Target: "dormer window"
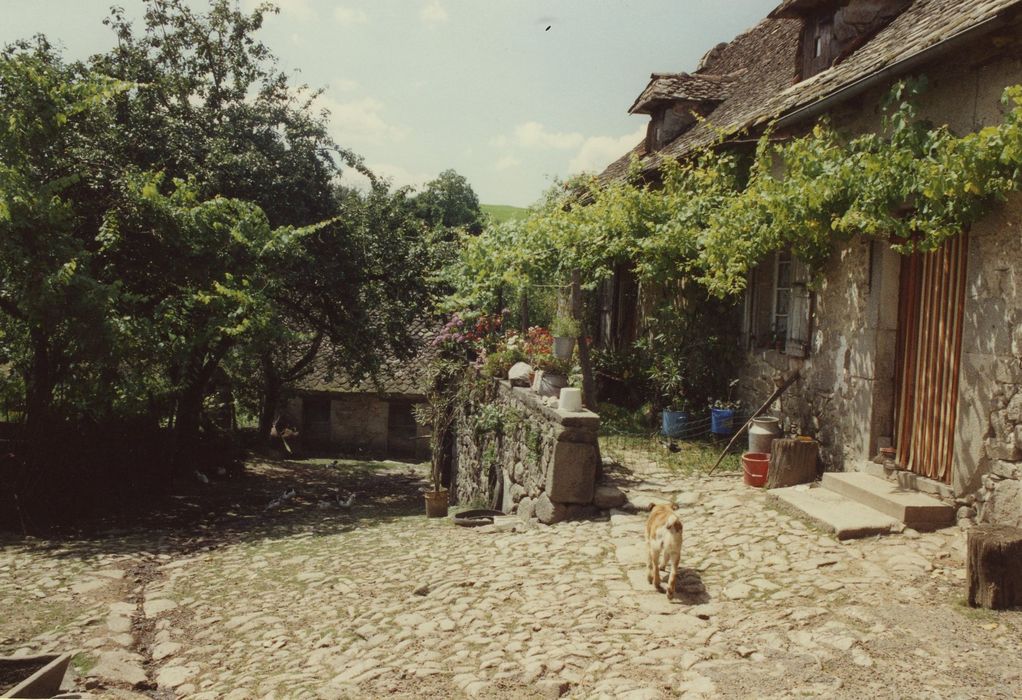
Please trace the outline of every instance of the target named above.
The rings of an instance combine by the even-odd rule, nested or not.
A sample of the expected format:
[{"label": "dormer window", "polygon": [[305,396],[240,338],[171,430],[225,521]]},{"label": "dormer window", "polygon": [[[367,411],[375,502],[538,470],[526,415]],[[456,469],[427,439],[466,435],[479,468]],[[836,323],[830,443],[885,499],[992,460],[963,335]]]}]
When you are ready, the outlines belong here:
[{"label": "dormer window", "polygon": [[677,138],[694,124],[698,118],[708,115],[726,98],[729,87],[737,74],[723,75],[675,73],[669,74],[651,74],[650,83],[628,111],[632,114],[648,114],[650,118],[645,146],[647,152],[655,152]]},{"label": "dormer window", "polygon": [[911,0],[785,0],[768,16],[773,19],[798,18],[803,20],[801,63],[801,79],[806,79],[823,71],[838,63],[868,41],[886,26],[909,5]]},{"label": "dormer window", "polygon": [[833,63],[836,56],[833,50],[837,45],[833,35],[833,15],[824,15],[807,21],[803,41],[804,51],[802,71],[802,78],[806,79],[829,68]]}]

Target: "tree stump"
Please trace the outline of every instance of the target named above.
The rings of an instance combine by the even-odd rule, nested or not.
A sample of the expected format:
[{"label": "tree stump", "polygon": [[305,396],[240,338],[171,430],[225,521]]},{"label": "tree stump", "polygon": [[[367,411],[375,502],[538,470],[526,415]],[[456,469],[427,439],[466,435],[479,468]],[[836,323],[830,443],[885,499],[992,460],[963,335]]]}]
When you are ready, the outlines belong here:
[{"label": "tree stump", "polygon": [[973,607],[981,607],[998,610],[1022,606],[1022,529],[1005,526],[980,525],[969,530],[967,536],[967,560],[968,604]]},{"label": "tree stump", "polygon": [[766,488],[771,489],[811,482],[817,478],[817,461],[818,443],[814,441],[807,441],[783,438],[774,440],[771,445],[771,456],[768,471]]}]

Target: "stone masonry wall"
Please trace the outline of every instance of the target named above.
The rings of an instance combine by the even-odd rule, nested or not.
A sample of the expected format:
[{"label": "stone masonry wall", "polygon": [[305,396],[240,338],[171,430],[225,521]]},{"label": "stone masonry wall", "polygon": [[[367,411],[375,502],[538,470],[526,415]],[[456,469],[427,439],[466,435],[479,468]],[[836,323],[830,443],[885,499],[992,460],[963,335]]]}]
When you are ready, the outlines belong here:
[{"label": "stone masonry wall", "polygon": [[550,523],[585,515],[590,512],[600,462],[597,436],[600,418],[592,412],[567,412],[543,405],[540,398],[529,389],[510,386],[507,382],[494,380],[485,400],[467,405],[460,414],[456,426],[451,490],[455,503],[492,507],[527,518],[535,515],[541,522]]},{"label": "stone masonry wall", "polygon": [[[743,397],[754,408],[770,393],[777,376],[798,368],[803,378],[791,388],[774,412],[820,440],[822,457],[828,469],[851,468],[875,455],[879,440],[893,434],[894,346],[896,342],[899,257],[880,241],[852,240],[838,246],[825,272],[826,281],[816,292],[810,355],[802,361],[767,349],[749,353],[741,376]],[[1014,194],[969,230],[967,279],[959,393],[951,490],[962,508],[961,517],[1022,527],[1022,246],[1022,195]],[[971,45],[919,71],[928,78],[928,86],[918,99],[920,115],[961,135],[1002,120],[1001,97],[1006,86],[1022,83],[1022,58],[1015,52],[998,55],[992,47]],[[830,116],[837,127],[851,134],[878,130],[883,116],[878,107],[888,90],[886,86],[836,109]]]}]

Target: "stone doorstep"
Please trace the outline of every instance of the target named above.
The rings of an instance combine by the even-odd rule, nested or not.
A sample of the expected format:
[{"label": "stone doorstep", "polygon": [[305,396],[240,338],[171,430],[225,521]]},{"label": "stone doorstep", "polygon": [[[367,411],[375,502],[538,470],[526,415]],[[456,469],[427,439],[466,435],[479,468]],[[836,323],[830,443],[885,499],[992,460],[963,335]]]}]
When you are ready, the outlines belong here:
[{"label": "stone doorstep", "polygon": [[839,540],[862,538],[883,534],[889,534],[899,528],[898,522],[889,516],[828,489],[803,485],[767,490],[768,497],[777,499],[799,511],[827,531],[833,532]]},{"label": "stone doorstep", "polygon": [[828,472],[823,475],[821,484],[823,488],[840,494],[902,522],[908,527],[918,530],[933,530],[953,524],[955,519],[955,508],[917,491],[907,489],[897,483],[859,472]]},{"label": "stone doorstep", "polygon": [[882,465],[869,461],[859,461],[852,465],[851,470],[858,472],[865,473],[878,478],[898,483],[904,489],[914,490],[929,494],[943,500],[950,501],[954,499],[955,495],[951,486],[942,482],[915,474],[906,470],[896,470],[890,477]]}]

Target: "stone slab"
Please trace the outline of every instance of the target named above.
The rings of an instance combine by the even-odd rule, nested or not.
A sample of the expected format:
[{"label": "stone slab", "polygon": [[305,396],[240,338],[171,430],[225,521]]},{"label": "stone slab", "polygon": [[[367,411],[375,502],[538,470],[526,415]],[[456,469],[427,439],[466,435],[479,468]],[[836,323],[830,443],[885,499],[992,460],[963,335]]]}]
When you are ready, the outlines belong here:
[{"label": "stone slab", "polygon": [[829,472],[822,475],[822,488],[835,492],[898,520],[907,526],[917,530],[933,530],[953,524],[955,516],[954,508],[936,499],[918,492],[904,488],[900,484],[875,477],[868,474],[855,472]]},{"label": "stone slab", "polygon": [[887,515],[827,489],[821,488],[808,488],[803,485],[769,490],[768,495],[791,506],[825,529],[833,533],[840,540],[860,538],[889,533],[899,525],[896,520]]},{"label": "stone slab", "polygon": [[546,493],[553,502],[587,504],[593,501],[598,454],[594,445],[585,443],[557,442],[554,452],[553,462],[547,473]]}]

